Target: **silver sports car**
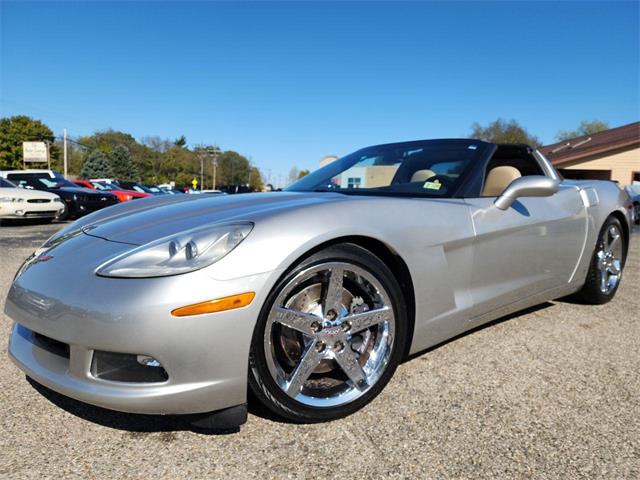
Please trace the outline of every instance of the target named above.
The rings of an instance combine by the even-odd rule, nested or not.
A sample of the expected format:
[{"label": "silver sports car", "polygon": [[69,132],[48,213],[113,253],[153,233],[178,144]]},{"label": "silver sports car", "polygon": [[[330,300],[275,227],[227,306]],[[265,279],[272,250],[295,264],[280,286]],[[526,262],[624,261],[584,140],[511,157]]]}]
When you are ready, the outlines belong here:
[{"label": "silver sports car", "polygon": [[18,271],[6,301],[6,314],[15,321],[8,352],[19,367],[35,381],[75,399],[116,410],[154,414],[194,414],[196,424],[224,428],[245,422],[248,390],[269,409],[290,422],[318,422],[345,416],[366,405],[384,388],[402,359],[498,317],[552,299],[570,295],[587,303],[602,304],[614,297],[623,271],[629,238],[631,204],[627,194],[609,181],[564,181],[540,153],[524,145],[499,145],[467,139],[404,142],[363,148],[305,177],[282,192],[221,196],[161,196],[122,204],[94,213],[60,231],[35,252]]}]

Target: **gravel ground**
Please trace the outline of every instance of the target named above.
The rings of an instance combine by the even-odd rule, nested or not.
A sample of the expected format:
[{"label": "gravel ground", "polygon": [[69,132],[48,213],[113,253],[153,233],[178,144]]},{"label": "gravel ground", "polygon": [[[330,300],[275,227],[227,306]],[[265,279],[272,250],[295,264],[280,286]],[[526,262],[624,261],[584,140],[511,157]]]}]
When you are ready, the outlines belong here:
[{"label": "gravel ground", "polygon": [[[399,478],[640,478],[640,294],[640,236],[636,232],[621,287],[614,301],[598,308],[554,301],[502,320],[418,356],[401,365],[388,387],[370,406],[348,418],[323,425],[295,425],[278,422],[253,405],[248,421],[237,434],[214,435],[193,431],[174,418],[121,414],[82,404],[28,382],[6,355],[0,356],[0,478],[97,477],[144,478],[314,478],[318,477]],[[24,258],[61,225],[0,227],[0,310],[13,275]],[[12,324],[1,314],[0,335],[7,339]]]}]

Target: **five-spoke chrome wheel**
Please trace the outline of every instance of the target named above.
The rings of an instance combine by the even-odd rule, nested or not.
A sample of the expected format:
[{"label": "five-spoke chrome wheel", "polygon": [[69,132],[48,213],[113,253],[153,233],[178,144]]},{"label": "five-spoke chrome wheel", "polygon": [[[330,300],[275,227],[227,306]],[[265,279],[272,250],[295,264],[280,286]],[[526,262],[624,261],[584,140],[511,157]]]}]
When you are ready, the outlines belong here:
[{"label": "five-spoke chrome wheel", "polygon": [[279,293],[270,310],[264,332],[264,349],[269,372],[281,390],[296,401],[311,407],[334,407],[354,401],[374,385],[386,368],[392,351],[395,329],[395,316],[388,292],[372,274],[359,266],[345,262],[331,261],[304,269],[292,278]]},{"label": "five-spoke chrome wheel", "polygon": [[610,225],[604,234],[599,248],[597,252],[597,267],[599,272],[600,290],[604,294],[610,294],[618,285],[622,271],[623,247],[623,238],[619,228],[615,225]]}]

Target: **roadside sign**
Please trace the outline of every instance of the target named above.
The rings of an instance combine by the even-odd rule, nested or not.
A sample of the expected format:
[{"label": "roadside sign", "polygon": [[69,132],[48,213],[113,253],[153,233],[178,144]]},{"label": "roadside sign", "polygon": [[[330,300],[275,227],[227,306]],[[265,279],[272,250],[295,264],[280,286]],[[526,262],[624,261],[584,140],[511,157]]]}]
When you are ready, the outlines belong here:
[{"label": "roadside sign", "polygon": [[35,142],[32,141],[28,142],[23,142],[23,154],[24,162],[27,163],[31,162],[46,163],[48,162],[48,157],[47,146],[45,142]]},{"label": "roadside sign", "polygon": [[193,189],[196,189],[198,184],[198,183],[197,179],[194,178],[191,183],[192,183],[193,187]]}]

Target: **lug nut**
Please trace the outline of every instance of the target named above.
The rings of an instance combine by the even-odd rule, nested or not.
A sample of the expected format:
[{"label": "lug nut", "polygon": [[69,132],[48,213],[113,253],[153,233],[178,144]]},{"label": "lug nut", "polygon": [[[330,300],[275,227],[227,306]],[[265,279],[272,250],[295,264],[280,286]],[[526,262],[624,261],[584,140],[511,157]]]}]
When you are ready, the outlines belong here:
[{"label": "lug nut", "polygon": [[343,323],[342,321],[341,327],[343,331],[343,332],[347,332],[350,330],[352,326],[350,322],[348,321],[344,321]]},{"label": "lug nut", "polygon": [[311,323],[310,327],[313,332],[316,333],[319,331],[320,331],[321,327],[320,323],[316,321],[315,321]]},{"label": "lug nut", "polygon": [[317,342],[315,345],[315,350],[319,353],[323,352],[324,351],[326,346],[324,342]]},{"label": "lug nut", "polygon": [[334,345],[334,350],[336,350],[338,352],[342,351],[344,349],[344,345],[343,342],[339,341],[336,341]]}]

